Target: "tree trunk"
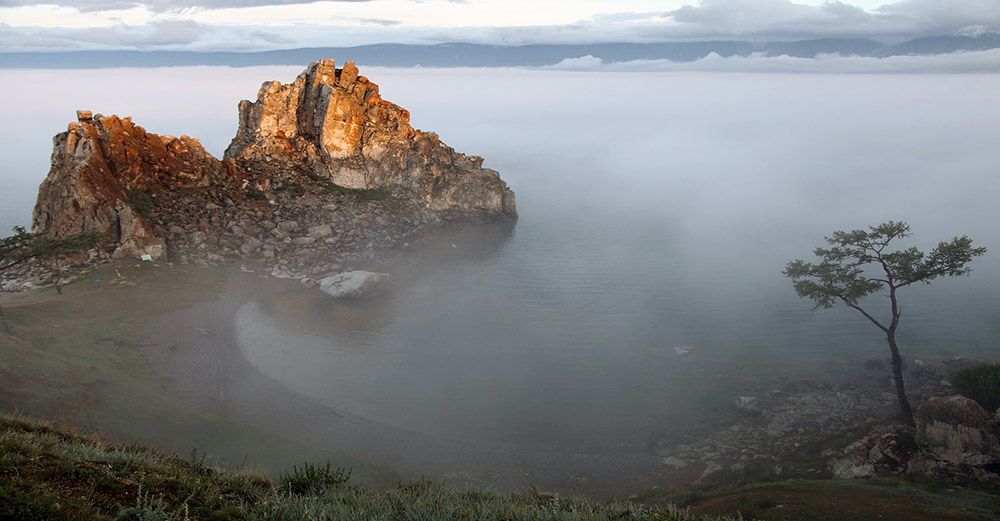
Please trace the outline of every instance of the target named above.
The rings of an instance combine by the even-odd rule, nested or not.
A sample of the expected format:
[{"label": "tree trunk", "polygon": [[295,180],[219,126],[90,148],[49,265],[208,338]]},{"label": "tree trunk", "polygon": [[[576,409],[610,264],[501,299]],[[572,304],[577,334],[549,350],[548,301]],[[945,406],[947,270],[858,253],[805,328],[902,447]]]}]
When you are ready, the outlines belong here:
[{"label": "tree trunk", "polygon": [[902,360],[896,343],[894,331],[889,331],[887,338],[891,353],[893,376],[902,419],[908,425],[912,426],[915,424],[911,407],[905,392],[905,388],[902,371]]}]

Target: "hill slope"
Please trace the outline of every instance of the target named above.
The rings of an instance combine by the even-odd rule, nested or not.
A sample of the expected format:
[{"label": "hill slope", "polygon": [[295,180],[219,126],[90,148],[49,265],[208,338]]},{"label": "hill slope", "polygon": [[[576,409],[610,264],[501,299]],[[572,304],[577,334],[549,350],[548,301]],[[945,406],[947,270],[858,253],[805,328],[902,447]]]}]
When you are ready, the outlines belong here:
[{"label": "hill slope", "polygon": [[449,488],[421,480],[385,490],[349,483],[347,473],[324,466],[306,466],[274,483],[252,471],[227,471],[205,465],[197,459],[166,455],[147,448],[132,446],[109,446],[87,437],[55,429],[48,424],[9,415],[0,415],[0,520],[152,520],[165,521],[187,519],[223,520],[378,519],[467,520],[477,519],[588,520],[609,519],[628,520],[693,521],[700,520],[671,507],[650,508],[626,503],[599,503],[536,492],[506,495],[489,492]]}]

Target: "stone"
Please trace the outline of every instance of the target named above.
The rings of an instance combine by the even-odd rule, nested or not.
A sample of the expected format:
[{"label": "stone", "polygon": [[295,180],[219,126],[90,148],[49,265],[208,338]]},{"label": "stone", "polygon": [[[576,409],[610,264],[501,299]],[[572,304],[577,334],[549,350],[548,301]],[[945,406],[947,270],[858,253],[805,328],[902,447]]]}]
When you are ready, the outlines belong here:
[{"label": "stone", "polygon": [[920,406],[914,415],[916,426],[916,441],[928,447],[939,459],[955,463],[964,463],[976,465],[986,464],[1000,457],[1000,431],[991,414],[987,412],[975,401],[961,395],[930,398]]},{"label": "stone", "polygon": [[245,255],[249,255],[255,252],[259,249],[263,242],[253,237],[249,237],[241,246],[240,249]]},{"label": "stone", "polygon": [[389,274],[358,270],[351,270],[322,278],[318,281],[320,290],[335,298],[352,298],[370,295],[382,286],[384,282],[390,278]]},{"label": "stone", "polygon": [[844,448],[841,456],[831,461],[830,468],[835,477],[844,479],[865,478],[880,474],[899,474],[907,471],[909,462],[920,451],[914,439],[914,429],[904,426],[878,427],[861,439]]},{"label": "stone", "polygon": [[762,411],[758,404],[757,398],[750,396],[739,396],[734,402],[734,406],[740,411],[749,414],[757,415],[762,414]]},{"label": "stone", "polygon": [[277,222],[276,229],[286,233],[294,231],[299,228],[299,224],[295,221],[288,220],[284,221]]},{"label": "stone", "polygon": [[661,459],[661,463],[673,469],[677,470],[682,469],[688,466],[689,464],[688,462],[680,458],[673,456],[666,456]]},{"label": "stone", "polygon": [[317,239],[329,236],[333,233],[333,231],[330,225],[320,225],[318,226],[314,226],[307,229],[308,236]]}]

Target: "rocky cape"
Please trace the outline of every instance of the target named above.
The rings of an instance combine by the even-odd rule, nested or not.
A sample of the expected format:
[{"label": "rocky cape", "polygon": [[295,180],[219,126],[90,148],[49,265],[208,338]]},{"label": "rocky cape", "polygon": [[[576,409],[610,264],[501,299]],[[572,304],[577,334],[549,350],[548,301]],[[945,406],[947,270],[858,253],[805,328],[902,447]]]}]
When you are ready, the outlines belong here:
[{"label": "rocky cape", "polygon": [[207,152],[197,139],[152,134],[128,118],[78,111],[76,121],[54,139],[51,169],[40,188],[33,216],[32,232],[59,237],[90,231],[105,232],[109,242],[89,260],[111,257],[135,257],[159,260],[221,262],[229,258],[256,258],[271,263],[277,275],[304,276],[326,273],[345,260],[372,258],[389,247],[405,244],[408,237],[427,227],[452,222],[505,220],[516,218],[515,196],[496,171],[482,167],[483,158],[461,154],[442,142],[436,134],[412,128],[407,110],[381,98],[378,86],[359,74],[353,61],[338,69],[332,59],[314,62],[289,85],[274,81],[263,83],[255,101],[244,100],[239,103],[239,130],[220,161]]}]

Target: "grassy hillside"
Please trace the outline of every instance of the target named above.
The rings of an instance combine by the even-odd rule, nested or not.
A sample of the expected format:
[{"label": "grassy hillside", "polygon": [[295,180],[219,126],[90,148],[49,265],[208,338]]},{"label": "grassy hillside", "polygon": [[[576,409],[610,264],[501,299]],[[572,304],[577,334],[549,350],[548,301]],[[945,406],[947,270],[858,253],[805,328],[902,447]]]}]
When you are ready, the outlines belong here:
[{"label": "grassy hillside", "polygon": [[668,505],[653,507],[628,503],[606,503],[563,497],[534,490],[511,494],[453,488],[422,480],[380,489],[351,482],[349,471],[323,466],[301,466],[273,481],[254,471],[220,469],[206,465],[198,456],[180,457],[139,446],[114,446],[29,418],[0,414],[0,520],[107,520],[152,521],[197,520],[452,520],[602,520],[721,521],[743,518],[710,516],[743,512],[749,517],[768,520],[861,521],[872,519],[919,521],[995,520],[1000,513],[1000,496],[994,488],[975,490],[934,483],[926,484],[898,479],[789,481],[750,484],[705,495],[693,493],[687,500],[694,514]]},{"label": "grassy hillside", "polygon": [[429,520],[638,520],[693,521],[700,519],[671,507],[646,507],[624,503],[598,503],[537,492],[509,495],[444,487],[430,482],[413,482],[385,490],[350,483],[348,472],[326,466],[303,466],[273,482],[253,471],[228,471],[207,466],[196,459],[165,455],[151,449],[134,446],[109,446],[91,438],[53,428],[50,424],[14,416],[0,415],[0,520],[107,520],[166,521],[192,519],[217,520]]}]

